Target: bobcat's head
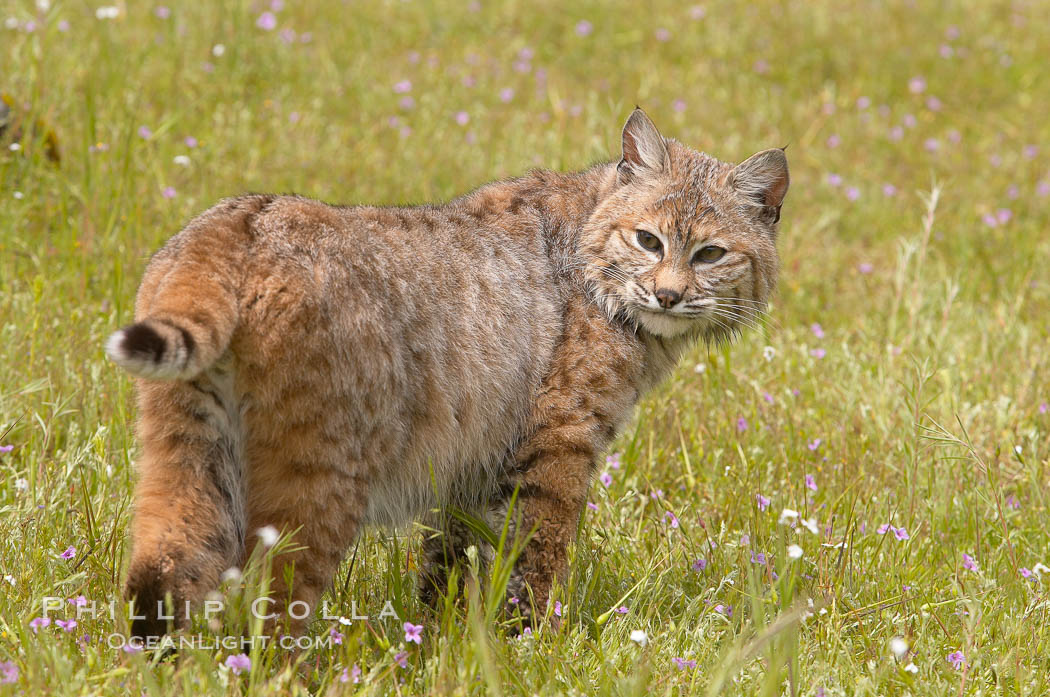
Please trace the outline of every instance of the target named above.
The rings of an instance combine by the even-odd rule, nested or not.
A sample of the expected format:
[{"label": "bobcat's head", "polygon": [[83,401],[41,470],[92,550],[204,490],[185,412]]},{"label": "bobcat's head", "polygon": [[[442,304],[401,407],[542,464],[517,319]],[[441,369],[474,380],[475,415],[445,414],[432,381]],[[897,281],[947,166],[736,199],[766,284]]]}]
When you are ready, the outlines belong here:
[{"label": "bobcat's head", "polygon": [[663,137],[642,110],[633,111],[621,134],[623,155],[617,167],[615,188],[597,207],[583,230],[581,249],[586,278],[595,297],[610,314],[622,316],[642,330],[657,336],[701,335],[714,339],[727,337],[745,326],[756,324],[776,283],[778,260],[775,241],[781,206],[789,186],[788,164],[783,149],[763,150],[735,167]]}]

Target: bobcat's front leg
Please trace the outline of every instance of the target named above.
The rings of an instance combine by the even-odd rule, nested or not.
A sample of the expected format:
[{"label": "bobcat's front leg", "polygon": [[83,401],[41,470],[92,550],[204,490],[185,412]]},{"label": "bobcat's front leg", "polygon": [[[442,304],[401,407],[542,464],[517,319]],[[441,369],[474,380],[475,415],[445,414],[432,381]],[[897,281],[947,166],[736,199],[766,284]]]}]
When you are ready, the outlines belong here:
[{"label": "bobcat's front leg", "polygon": [[591,447],[571,448],[562,447],[532,451],[522,462],[525,470],[503,489],[507,499],[496,510],[504,516],[511,493],[517,490],[517,502],[510,514],[515,534],[527,540],[517,559],[507,587],[508,601],[519,610],[527,625],[535,624],[537,614],[543,616],[555,584],[564,582],[568,576],[568,547],[575,539],[581,512],[588,493],[596,451]]},{"label": "bobcat's front leg", "polygon": [[533,409],[531,434],[517,447],[511,472],[495,503],[495,513],[505,513],[510,498],[517,490],[517,505],[510,514],[519,540],[531,534],[517,561],[508,586],[508,597],[529,624],[545,612],[553,586],[568,577],[568,547],[575,537],[597,459],[608,446],[637,399],[641,373],[645,368],[644,350],[634,333],[611,323],[595,305],[582,300],[567,309],[565,329]]}]

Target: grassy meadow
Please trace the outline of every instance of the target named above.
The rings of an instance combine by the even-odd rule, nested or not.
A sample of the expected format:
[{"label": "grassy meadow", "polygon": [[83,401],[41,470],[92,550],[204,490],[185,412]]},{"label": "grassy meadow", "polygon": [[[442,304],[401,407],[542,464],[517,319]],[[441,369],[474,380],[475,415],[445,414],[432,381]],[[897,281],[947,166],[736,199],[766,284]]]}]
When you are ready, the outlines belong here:
[{"label": "grassy meadow", "polygon": [[[20,144],[2,137],[0,180],[0,695],[324,694],[719,695],[1050,695],[1050,72],[1046,70],[1050,7],[1038,1],[676,3],[380,1],[179,3],[3,0],[0,4],[0,87],[25,128]],[[172,661],[112,646],[127,626],[122,614],[75,617],[76,598],[104,604],[118,598],[126,560],[135,449],[131,380],[103,357],[103,340],[130,319],[136,286],[149,254],[196,214],[223,197],[250,191],[294,192],[334,202],[412,203],[444,200],[488,181],[534,168],[577,169],[618,155],[619,128],[635,104],[642,105],[664,133],[729,162],[785,144],[793,175],[781,229],[782,281],[767,321],[728,350],[697,347],[668,382],[644,400],[593,488],[560,607],[562,625],[517,638],[499,624],[499,579],[432,614],[413,596],[420,531],[371,531],[359,541],[328,598],[335,615],[370,619],[317,620],[310,635],[333,640],[290,659],[274,648],[196,648]],[[420,643],[409,641],[403,622],[421,625]],[[42,620],[48,596],[64,608]],[[388,601],[399,619],[378,617]],[[49,136],[62,159],[48,159]]]}]

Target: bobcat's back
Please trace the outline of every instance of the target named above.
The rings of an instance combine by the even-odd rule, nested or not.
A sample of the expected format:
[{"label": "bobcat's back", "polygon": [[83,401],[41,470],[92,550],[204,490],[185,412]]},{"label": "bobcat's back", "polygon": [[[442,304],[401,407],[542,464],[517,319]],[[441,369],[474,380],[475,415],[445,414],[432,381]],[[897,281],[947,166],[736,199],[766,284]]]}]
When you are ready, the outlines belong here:
[{"label": "bobcat's back", "polygon": [[[366,521],[400,523],[448,496],[484,495],[481,487],[520,433],[559,330],[559,297],[548,267],[536,262],[543,245],[537,233],[482,224],[476,220],[468,228],[455,208],[404,209],[331,206],[297,197],[255,197],[223,202],[176,235],[151,263],[139,294],[135,324],[112,337],[109,351],[118,362],[143,377],[193,381],[227,349],[232,357],[234,401],[242,411],[244,454],[251,480],[287,481],[287,463],[273,452],[315,452],[331,445],[330,464],[347,467],[370,492]],[[303,461],[295,469],[308,470],[318,465]]]}]

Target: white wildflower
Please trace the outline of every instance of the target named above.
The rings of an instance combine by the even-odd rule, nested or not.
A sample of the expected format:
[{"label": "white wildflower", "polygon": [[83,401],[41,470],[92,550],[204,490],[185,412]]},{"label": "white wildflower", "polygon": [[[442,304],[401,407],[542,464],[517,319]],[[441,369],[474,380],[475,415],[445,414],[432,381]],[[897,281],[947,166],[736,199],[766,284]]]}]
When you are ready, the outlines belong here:
[{"label": "white wildflower", "polygon": [[789,558],[794,559],[800,559],[803,555],[803,550],[799,545],[793,544],[787,548],[787,554]]},{"label": "white wildflower", "polygon": [[265,526],[257,530],[257,535],[264,546],[271,547],[276,543],[279,535],[277,530],[272,526]]}]

